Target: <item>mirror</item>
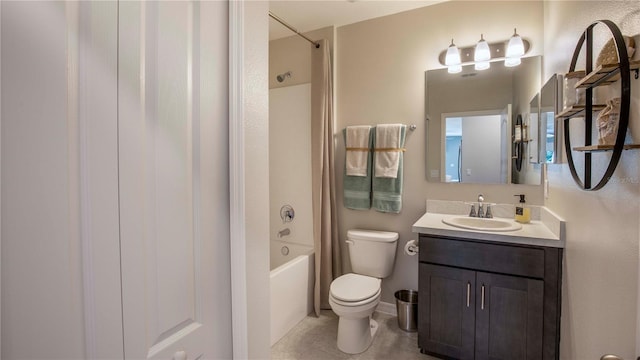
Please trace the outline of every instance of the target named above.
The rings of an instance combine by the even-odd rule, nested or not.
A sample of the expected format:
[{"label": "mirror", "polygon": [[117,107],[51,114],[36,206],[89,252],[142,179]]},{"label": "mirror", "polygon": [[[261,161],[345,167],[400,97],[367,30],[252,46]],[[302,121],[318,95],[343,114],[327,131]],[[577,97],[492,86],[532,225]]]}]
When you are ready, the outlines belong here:
[{"label": "mirror", "polygon": [[529,118],[527,123],[525,126],[528,139],[525,139],[525,146],[528,153],[528,159],[530,163],[535,164],[540,163],[540,149],[539,145],[540,133],[539,120],[540,122],[539,96],[537,93],[529,103]]},{"label": "mirror", "polygon": [[[526,176],[513,176],[515,161],[513,157],[513,125],[515,114],[526,114],[525,120],[529,118],[529,101],[540,90],[542,66],[541,55],[522,59],[521,65],[509,68],[501,62],[492,62],[489,70],[475,71],[473,65],[463,66],[463,71],[457,74],[449,74],[446,68],[425,71],[425,87],[427,123],[426,145],[427,180],[433,182],[464,183],[517,183],[540,184],[540,165],[523,164],[521,171],[527,172]],[[465,155],[476,155],[471,157]]]},{"label": "mirror", "polygon": [[540,92],[540,138],[545,140],[540,142],[540,158],[542,163],[560,163],[562,160],[563,140],[561,135],[562,121],[554,117],[562,111],[560,102],[562,98],[563,76],[559,74],[554,74],[543,86]]}]

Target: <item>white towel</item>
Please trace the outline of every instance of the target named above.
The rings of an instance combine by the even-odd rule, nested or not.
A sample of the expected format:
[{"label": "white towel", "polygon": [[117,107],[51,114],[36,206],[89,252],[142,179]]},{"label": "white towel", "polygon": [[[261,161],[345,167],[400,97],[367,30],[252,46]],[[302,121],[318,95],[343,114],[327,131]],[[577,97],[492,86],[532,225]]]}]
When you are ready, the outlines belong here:
[{"label": "white towel", "polygon": [[348,176],[367,176],[368,159],[370,134],[371,126],[365,126],[348,126],[346,130],[346,171]]},{"label": "white towel", "polygon": [[399,124],[382,124],[376,126],[375,150],[375,177],[392,178],[397,178],[401,150],[400,147],[401,128],[405,125]]}]

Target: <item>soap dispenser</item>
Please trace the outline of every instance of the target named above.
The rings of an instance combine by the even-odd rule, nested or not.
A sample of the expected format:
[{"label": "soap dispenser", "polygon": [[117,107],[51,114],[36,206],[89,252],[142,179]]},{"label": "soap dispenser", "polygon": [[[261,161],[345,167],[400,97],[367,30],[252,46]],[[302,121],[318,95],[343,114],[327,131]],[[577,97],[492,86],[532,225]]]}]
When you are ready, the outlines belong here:
[{"label": "soap dispenser", "polygon": [[525,194],[518,194],[513,196],[519,196],[520,198],[519,203],[520,204],[516,205],[515,212],[515,220],[520,223],[529,223],[530,221],[530,209],[526,204],[525,198]]}]

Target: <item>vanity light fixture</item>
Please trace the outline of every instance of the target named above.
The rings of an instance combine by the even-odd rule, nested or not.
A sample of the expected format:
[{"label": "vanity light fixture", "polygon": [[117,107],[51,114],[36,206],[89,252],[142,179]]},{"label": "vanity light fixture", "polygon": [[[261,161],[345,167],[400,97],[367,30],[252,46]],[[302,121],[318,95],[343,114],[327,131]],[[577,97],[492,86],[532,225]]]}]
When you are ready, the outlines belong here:
[{"label": "vanity light fixture", "polygon": [[457,47],[454,43],[452,38],[451,44],[448,48],[446,54],[445,60],[445,64],[448,68],[448,73],[458,73],[462,71],[461,61],[459,49]]},{"label": "vanity light fixture", "polygon": [[475,70],[484,70],[489,69],[490,65],[491,54],[490,50],[489,45],[485,39],[483,38],[483,34],[481,34],[481,38],[476,45],[475,48],[474,54]]},{"label": "vanity light fixture", "polygon": [[514,33],[508,41],[493,43],[488,43],[481,33],[481,40],[474,46],[459,48],[454,44],[452,39],[450,46],[439,54],[439,60],[441,64],[447,66],[449,73],[458,73],[462,71],[462,66],[467,65],[474,64],[475,70],[484,70],[490,68],[490,62],[503,61],[506,67],[512,67],[520,64],[522,56],[528,52],[530,48],[530,43],[517,34],[516,29],[514,29]]}]

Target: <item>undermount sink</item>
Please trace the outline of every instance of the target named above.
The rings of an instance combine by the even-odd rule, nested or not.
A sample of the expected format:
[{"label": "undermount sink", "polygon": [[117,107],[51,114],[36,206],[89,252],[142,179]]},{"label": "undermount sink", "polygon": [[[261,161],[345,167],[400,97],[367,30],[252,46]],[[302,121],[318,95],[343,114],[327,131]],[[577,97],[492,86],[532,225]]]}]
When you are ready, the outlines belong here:
[{"label": "undermount sink", "polygon": [[520,230],[523,225],[511,220],[505,220],[493,218],[487,218],[467,217],[462,216],[458,217],[454,217],[442,219],[443,223],[460,228],[484,231],[504,232]]}]

